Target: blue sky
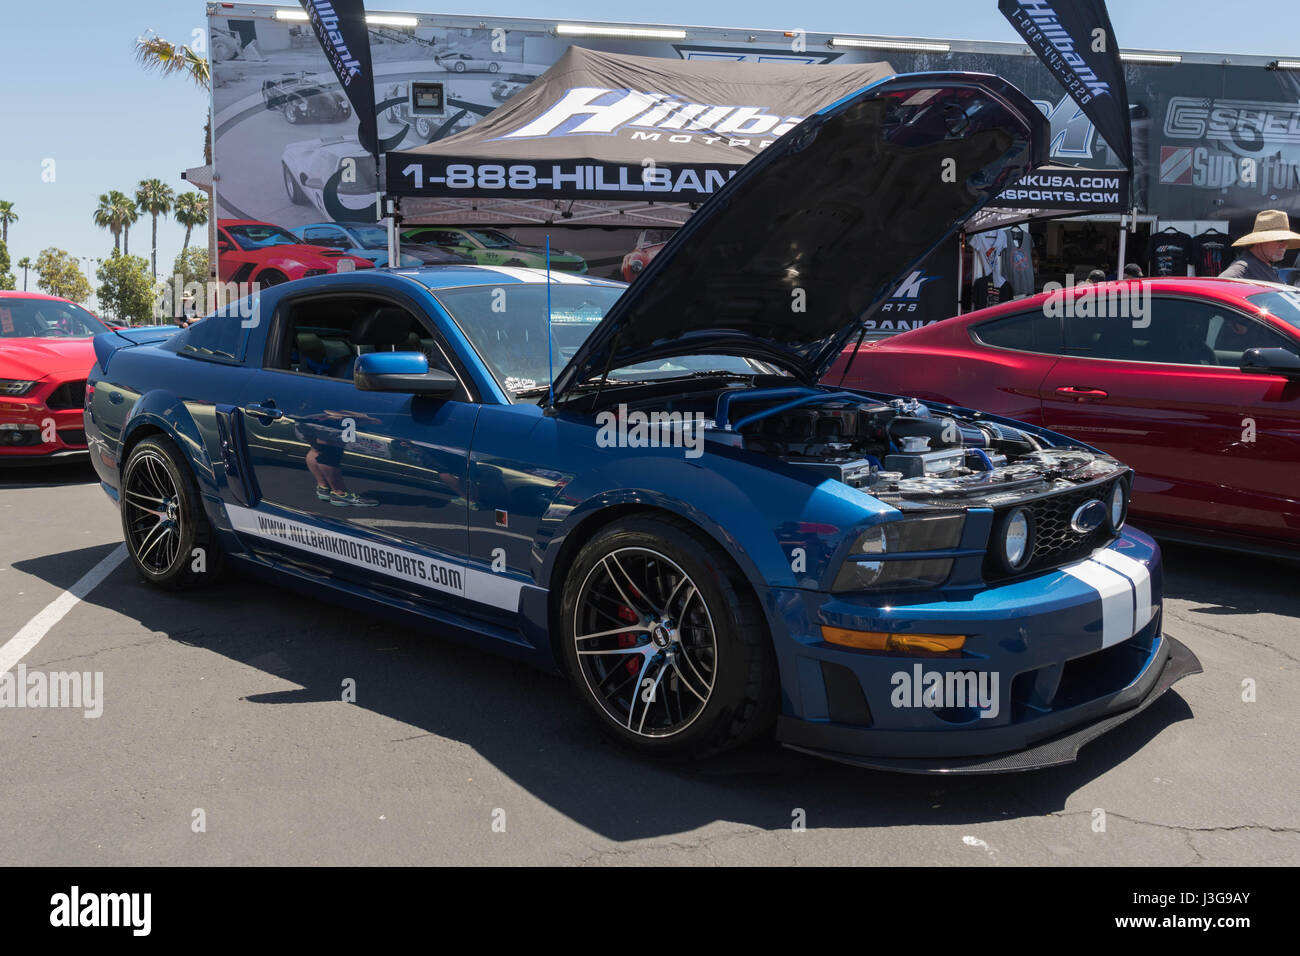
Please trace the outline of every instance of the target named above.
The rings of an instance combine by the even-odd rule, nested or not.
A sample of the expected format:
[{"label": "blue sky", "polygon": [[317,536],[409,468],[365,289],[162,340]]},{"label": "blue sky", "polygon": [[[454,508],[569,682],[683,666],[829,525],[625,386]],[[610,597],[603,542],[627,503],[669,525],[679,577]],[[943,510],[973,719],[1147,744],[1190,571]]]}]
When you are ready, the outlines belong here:
[{"label": "blue sky", "polygon": [[[144,73],[131,58],[134,38],[150,28],[173,41],[188,42],[205,21],[205,3],[187,0],[5,0],[0,31],[0,197],[14,202],[21,220],[10,227],[10,253],[14,260],[54,244],[80,257],[102,257],[112,250],[111,236],[91,223],[98,195],[114,188],[130,193],[142,178],[159,177],[179,191],[186,188],[179,171],[200,163],[207,95],[182,80]],[[817,0],[801,5],[793,23],[791,4],[772,0],[726,3],[713,0],[658,0],[652,8],[655,21],[665,23],[1014,41],[1018,38],[998,12],[996,0],[932,0],[893,2]],[[1231,5],[1220,0],[1126,0],[1109,4],[1117,36],[1124,47],[1300,56],[1296,5],[1275,0],[1245,0]],[[371,0],[368,9],[528,17],[540,14],[536,0],[489,0],[449,9],[437,3]],[[555,0],[543,8],[546,15],[571,19],[638,19],[638,7],[585,0]],[[159,272],[169,272],[184,231],[169,219],[159,224]],[[131,252],[147,255],[150,238],[147,219],[132,227]],[[42,182],[42,162],[54,160],[54,182]]]}]

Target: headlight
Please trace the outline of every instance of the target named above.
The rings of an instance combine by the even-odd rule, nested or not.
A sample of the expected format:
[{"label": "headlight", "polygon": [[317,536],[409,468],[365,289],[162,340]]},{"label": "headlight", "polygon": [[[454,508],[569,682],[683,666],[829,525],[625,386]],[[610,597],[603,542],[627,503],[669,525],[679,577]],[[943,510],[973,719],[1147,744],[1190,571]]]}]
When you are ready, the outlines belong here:
[{"label": "headlight", "polygon": [[1025,508],[1015,508],[1003,519],[993,537],[992,546],[1007,572],[1016,572],[1024,569],[1032,557],[1033,551],[1034,525],[1032,517]]},{"label": "headlight", "polygon": [[[833,591],[926,589],[942,585],[951,573],[953,559],[949,557],[929,557],[924,553],[958,548],[965,521],[964,512],[886,522],[864,531],[854,543],[832,586]],[[882,555],[882,560],[864,560],[864,556]]]},{"label": "headlight", "polygon": [[1124,481],[1120,480],[1115,485],[1110,495],[1109,507],[1111,531],[1118,532],[1123,528],[1126,517],[1127,505],[1126,485]]},{"label": "headlight", "polygon": [[18,380],[10,380],[0,379],[0,394],[16,396],[24,394],[36,385],[36,381]]}]

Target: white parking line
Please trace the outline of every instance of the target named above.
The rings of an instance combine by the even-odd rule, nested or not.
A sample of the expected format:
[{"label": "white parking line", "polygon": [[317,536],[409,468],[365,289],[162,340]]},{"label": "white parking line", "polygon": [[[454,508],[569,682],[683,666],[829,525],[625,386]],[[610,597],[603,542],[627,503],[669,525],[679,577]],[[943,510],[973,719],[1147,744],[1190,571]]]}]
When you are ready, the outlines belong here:
[{"label": "white parking line", "polygon": [[13,637],[0,647],[0,673],[8,671],[20,662],[61,619],[112,572],[128,555],[124,544],[115,549],[35,616]]}]

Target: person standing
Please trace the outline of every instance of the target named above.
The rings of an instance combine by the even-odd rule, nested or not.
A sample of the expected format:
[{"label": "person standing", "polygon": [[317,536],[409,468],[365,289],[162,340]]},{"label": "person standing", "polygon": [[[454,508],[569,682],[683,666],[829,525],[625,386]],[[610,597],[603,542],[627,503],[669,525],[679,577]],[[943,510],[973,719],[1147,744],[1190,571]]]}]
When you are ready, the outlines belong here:
[{"label": "person standing", "polygon": [[1232,244],[1234,248],[1241,247],[1245,250],[1220,274],[1219,278],[1240,278],[1271,282],[1280,282],[1274,263],[1281,261],[1287,250],[1300,248],[1300,234],[1291,231],[1287,214],[1280,210],[1265,210],[1257,214],[1252,232],[1240,238]]}]

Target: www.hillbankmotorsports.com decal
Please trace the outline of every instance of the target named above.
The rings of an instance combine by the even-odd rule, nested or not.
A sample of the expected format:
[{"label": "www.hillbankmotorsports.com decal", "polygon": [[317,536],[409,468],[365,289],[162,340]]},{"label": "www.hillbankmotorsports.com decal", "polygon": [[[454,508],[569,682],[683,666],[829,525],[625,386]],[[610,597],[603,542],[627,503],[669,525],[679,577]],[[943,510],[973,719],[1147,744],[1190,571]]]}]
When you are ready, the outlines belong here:
[{"label": "www.hillbankmotorsports.com decal", "polygon": [[437,591],[456,595],[480,603],[513,611],[517,609],[523,583],[505,573],[492,573],[405,549],[379,543],[289,518],[235,505],[226,505],[232,529],[242,534],[255,536],[337,560],[350,565]]}]

